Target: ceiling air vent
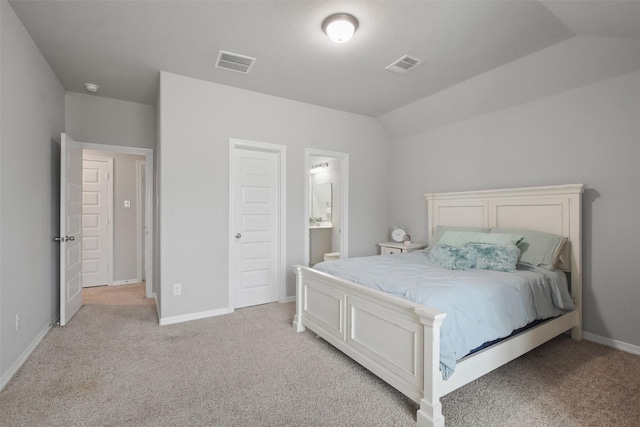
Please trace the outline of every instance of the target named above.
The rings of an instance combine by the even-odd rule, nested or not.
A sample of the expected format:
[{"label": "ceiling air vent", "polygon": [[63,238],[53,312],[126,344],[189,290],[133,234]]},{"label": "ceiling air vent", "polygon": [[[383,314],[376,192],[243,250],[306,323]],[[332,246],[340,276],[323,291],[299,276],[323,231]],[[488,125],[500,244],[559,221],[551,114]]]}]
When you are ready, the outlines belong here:
[{"label": "ceiling air vent", "polygon": [[242,73],[244,74],[248,74],[256,60],[256,58],[246,56],[224,51],[220,50],[217,59],[216,63],[216,67],[219,68]]},{"label": "ceiling air vent", "polygon": [[417,58],[409,56],[410,55],[406,55],[401,58],[385,68],[392,72],[400,74],[404,74],[405,73],[416,66],[422,63],[423,61]]}]

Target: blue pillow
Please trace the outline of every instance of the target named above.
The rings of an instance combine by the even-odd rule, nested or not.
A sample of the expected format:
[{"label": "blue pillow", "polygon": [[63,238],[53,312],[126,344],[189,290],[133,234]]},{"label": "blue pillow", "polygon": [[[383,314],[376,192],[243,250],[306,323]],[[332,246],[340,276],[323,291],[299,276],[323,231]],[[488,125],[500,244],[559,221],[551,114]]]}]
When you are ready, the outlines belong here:
[{"label": "blue pillow", "polygon": [[435,264],[441,267],[454,270],[465,270],[474,268],[475,260],[473,257],[476,253],[470,251],[466,248],[460,248],[448,245],[442,244],[434,247],[429,254],[429,259]]},{"label": "blue pillow", "polygon": [[486,234],[490,232],[490,228],[472,227],[462,227],[444,226],[438,225],[435,230],[433,234],[432,239],[429,243],[429,246],[432,248],[438,245],[440,240],[446,231],[470,231],[484,233]]},{"label": "blue pillow", "polygon": [[509,272],[515,271],[517,262],[520,255],[520,250],[515,244],[501,245],[482,243],[469,243],[464,247],[470,253],[467,257],[475,259],[475,268],[479,269]]},{"label": "blue pillow", "polygon": [[439,241],[439,244],[444,244],[459,247],[463,247],[469,243],[479,243],[499,245],[518,244],[523,240],[522,236],[516,234],[496,233],[485,233],[462,231],[445,231]]},{"label": "blue pillow", "polygon": [[515,233],[523,236],[523,241],[517,244],[521,251],[520,262],[542,267],[552,271],[554,270],[560,261],[567,238],[559,235],[524,229],[492,229],[490,233]]}]

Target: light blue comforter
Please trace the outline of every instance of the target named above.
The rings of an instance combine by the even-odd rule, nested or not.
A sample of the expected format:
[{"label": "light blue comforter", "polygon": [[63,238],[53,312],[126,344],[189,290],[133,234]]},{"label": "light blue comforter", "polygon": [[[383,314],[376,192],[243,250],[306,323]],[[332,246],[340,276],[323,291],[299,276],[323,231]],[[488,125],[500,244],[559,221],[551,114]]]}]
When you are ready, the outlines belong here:
[{"label": "light blue comforter", "polygon": [[484,343],[508,336],[516,329],[520,328],[535,320],[557,316],[573,309],[573,303],[568,291],[566,276],[561,270],[552,272],[545,269],[519,264],[516,272],[503,272],[483,270],[450,270],[442,268],[430,262],[425,251],[418,251],[405,254],[373,256],[329,261],[317,264],[315,269],[437,309],[447,314],[441,329],[441,350],[440,369],[445,380],[455,371],[456,361]]}]

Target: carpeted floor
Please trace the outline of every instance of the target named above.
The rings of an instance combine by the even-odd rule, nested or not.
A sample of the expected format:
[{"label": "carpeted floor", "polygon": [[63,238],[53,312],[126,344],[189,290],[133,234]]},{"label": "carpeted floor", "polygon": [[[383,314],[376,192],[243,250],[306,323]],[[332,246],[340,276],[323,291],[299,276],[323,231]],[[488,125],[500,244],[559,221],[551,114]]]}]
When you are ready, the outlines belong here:
[{"label": "carpeted floor", "polygon": [[[54,328],[0,394],[0,426],[13,426],[413,426],[418,406],[310,332],[295,333],[291,327],[295,306],[291,303],[265,305],[237,310],[233,314],[167,326],[158,326],[154,305],[85,305],[67,326]],[[637,426],[640,418],[640,357],[588,342],[575,342],[566,337],[559,337],[511,363],[443,398],[443,410],[448,426]]]}]

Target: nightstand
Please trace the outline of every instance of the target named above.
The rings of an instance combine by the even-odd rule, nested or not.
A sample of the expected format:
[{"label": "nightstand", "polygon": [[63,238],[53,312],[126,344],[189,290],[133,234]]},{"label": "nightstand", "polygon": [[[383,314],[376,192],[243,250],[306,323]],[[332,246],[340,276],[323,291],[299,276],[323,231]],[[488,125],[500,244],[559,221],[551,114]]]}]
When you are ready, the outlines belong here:
[{"label": "nightstand", "polygon": [[393,254],[406,253],[426,248],[428,244],[420,243],[410,243],[410,244],[391,242],[386,242],[384,243],[379,243],[382,255]]}]

